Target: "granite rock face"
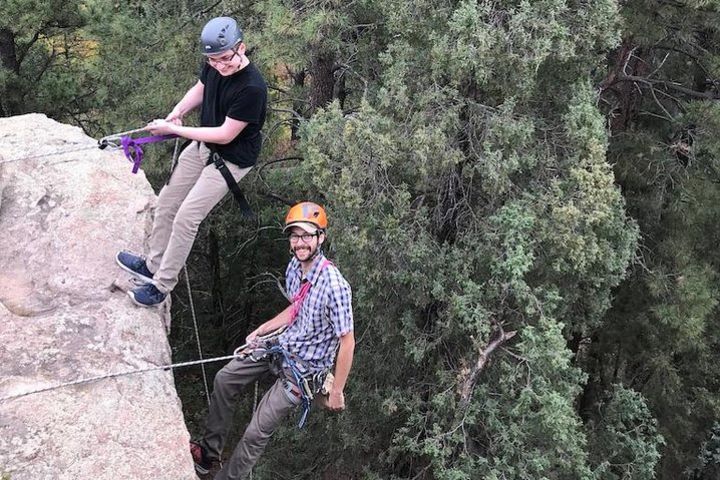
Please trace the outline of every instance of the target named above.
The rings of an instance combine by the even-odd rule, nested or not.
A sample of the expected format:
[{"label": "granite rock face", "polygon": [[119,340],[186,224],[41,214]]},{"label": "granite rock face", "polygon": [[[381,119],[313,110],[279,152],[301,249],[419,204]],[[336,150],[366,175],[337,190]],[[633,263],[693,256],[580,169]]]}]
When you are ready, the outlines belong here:
[{"label": "granite rock face", "polygon": [[[156,198],[142,171],[131,175],[131,165],[120,152],[101,151],[80,129],[54,122],[43,115],[34,114],[0,119],[0,399],[84,378],[172,363],[166,334],[169,326],[169,310],[135,308],[125,293],[114,286],[118,278],[126,277],[114,262],[115,251],[125,248],[142,252]],[[188,436],[171,371],[159,371],[111,378],[0,401],[0,477],[15,480],[116,479],[190,480],[196,478],[188,450]]]}]

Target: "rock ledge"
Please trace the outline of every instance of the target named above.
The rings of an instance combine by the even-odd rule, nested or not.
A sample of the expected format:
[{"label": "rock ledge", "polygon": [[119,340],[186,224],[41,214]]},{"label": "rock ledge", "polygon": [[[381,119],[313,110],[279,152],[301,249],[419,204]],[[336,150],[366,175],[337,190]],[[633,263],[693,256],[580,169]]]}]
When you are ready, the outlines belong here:
[{"label": "rock ledge", "polygon": [[[114,372],[172,363],[165,330],[170,327],[168,310],[136,308],[122,291],[112,288],[115,280],[124,276],[114,262],[115,251],[125,248],[141,252],[156,198],[143,173],[131,175],[131,166],[121,154],[92,149],[96,142],[77,128],[57,123],[38,113],[0,120],[0,398],[61,383]],[[196,478],[187,446],[189,438],[171,372],[159,371],[104,380],[0,402],[0,474],[15,480],[112,479],[192,480]],[[46,156],[39,155],[71,150],[76,152]]]}]

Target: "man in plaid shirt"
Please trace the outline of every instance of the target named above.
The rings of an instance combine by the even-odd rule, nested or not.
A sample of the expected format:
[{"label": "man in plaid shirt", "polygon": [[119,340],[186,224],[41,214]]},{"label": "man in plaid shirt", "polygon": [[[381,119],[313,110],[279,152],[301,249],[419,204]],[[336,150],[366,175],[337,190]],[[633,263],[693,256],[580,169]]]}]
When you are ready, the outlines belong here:
[{"label": "man in plaid shirt", "polygon": [[[352,299],[350,286],[335,266],[323,256],[321,247],[326,238],[327,218],[323,207],[311,202],[302,202],[292,207],[286,216],[284,232],[288,233],[292,258],[286,270],[286,288],[293,301],[286,309],[248,335],[246,341],[252,353],[244,358],[235,358],[216,375],[204,437],[197,442],[191,442],[191,451],[197,472],[201,475],[211,474],[218,462],[233,418],[234,401],[243,388],[265,374],[274,373],[278,378],[259,403],[245,432],[230,458],[213,479],[218,480],[239,480],[247,477],[276,428],[291,411],[303,402],[303,387],[295,376],[289,374],[288,357],[302,378],[321,377],[335,365],[334,382],[322,404],[332,411],[340,411],[345,408],[344,389],[352,363],[355,343],[353,329]],[[267,342],[260,342],[259,338],[283,327],[287,328],[273,341],[274,351],[282,350],[281,358],[267,352]]]}]

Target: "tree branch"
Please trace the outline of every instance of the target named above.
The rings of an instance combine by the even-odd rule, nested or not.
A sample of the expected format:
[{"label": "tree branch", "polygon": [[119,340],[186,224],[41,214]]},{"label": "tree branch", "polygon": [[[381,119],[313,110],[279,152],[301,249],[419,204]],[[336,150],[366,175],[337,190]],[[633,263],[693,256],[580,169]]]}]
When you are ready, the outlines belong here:
[{"label": "tree branch", "polygon": [[289,156],[291,157],[286,157],[270,160],[262,164],[258,169],[258,173],[260,172],[266,167],[273,164],[285,161],[294,160],[303,161],[304,159],[303,157],[297,156]]},{"label": "tree branch", "polygon": [[291,114],[294,117],[300,120],[304,120],[306,118],[294,110],[290,109],[271,107],[268,109],[274,112],[282,112]]},{"label": "tree branch", "polygon": [[51,66],[57,56],[57,52],[54,46],[53,46],[52,50],[46,61],[39,71],[35,77],[34,82],[36,85],[40,81],[47,71]]},{"label": "tree branch", "polygon": [[33,36],[28,42],[21,46],[18,46],[17,50],[17,54],[18,64],[22,64],[25,58],[29,51],[35,43],[39,40],[40,36],[44,31],[46,27],[44,25],[40,30],[36,31]]},{"label": "tree branch", "polygon": [[499,335],[492,340],[483,348],[479,349],[479,354],[474,366],[467,375],[460,390],[460,408],[463,409],[468,406],[475,382],[478,375],[484,368],[491,354],[499,347],[516,335],[516,331],[505,332],[500,325],[498,325]]},{"label": "tree branch", "polygon": [[655,80],[633,75],[619,75],[614,79],[613,83],[622,82],[635,82],[653,86],[657,85],[680,92],[690,97],[708,100],[713,100],[720,99],[720,95],[713,92],[704,92],[696,91],[675,83],[663,80]]},{"label": "tree branch", "polygon": [[295,204],[296,203],[289,199],[273,193],[271,192],[259,192],[259,194],[271,199],[278,201],[287,206],[291,206]]}]

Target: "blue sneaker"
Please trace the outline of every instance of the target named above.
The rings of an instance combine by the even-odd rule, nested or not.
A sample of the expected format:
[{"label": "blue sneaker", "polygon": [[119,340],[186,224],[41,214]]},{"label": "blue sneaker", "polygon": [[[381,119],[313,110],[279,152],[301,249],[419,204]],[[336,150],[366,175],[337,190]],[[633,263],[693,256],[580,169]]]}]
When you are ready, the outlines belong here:
[{"label": "blue sneaker", "polygon": [[152,283],[153,275],[148,269],[144,258],[126,251],[119,251],[116,256],[116,261],[119,266],[137,278],[147,283]]},{"label": "blue sneaker", "polygon": [[160,292],[153,284],[149,283],[133,289],[128,292],[128,294],[136,305],[143,307],[150,307],[159,306],[164,301],[168,294]]}]

